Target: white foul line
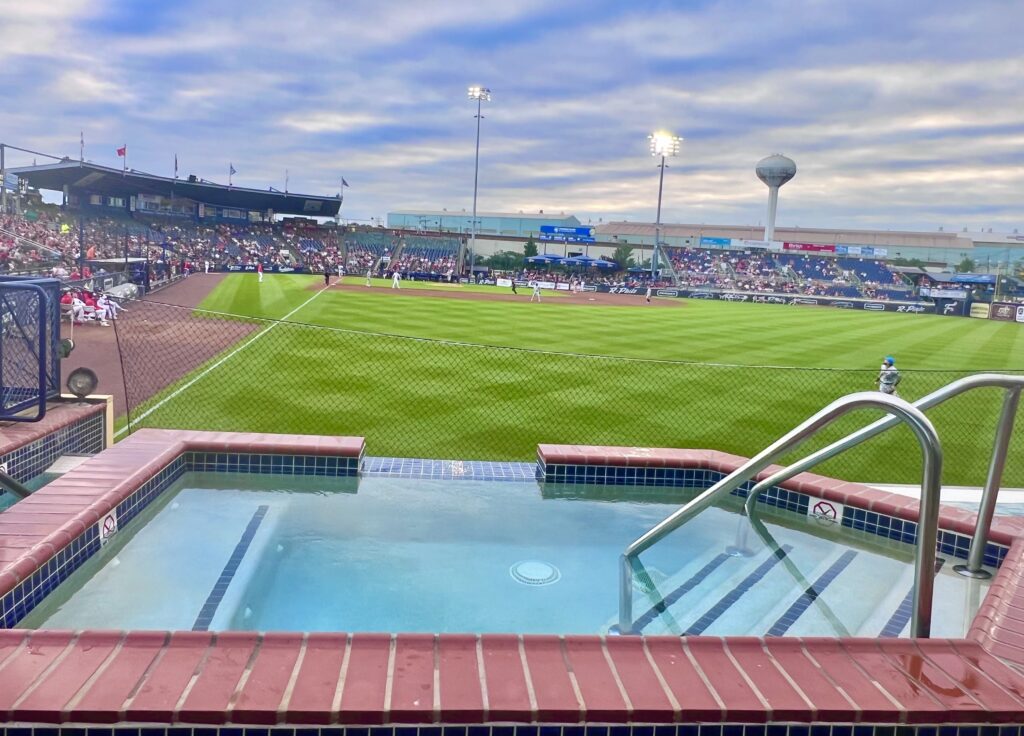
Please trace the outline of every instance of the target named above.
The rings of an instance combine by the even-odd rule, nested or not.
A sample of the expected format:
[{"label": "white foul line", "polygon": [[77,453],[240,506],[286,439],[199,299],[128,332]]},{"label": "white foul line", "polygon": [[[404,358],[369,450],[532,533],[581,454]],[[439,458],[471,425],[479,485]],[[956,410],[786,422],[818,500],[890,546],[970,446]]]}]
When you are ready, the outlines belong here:
[{"label": "white foul line", "polygon": [[[326,289],[321,289],[312,296],[279,320],[274,321],[270,326],[230,352],[202,371],[196,376],[148,409],[131,421],[140,421],[169,401],[194,384],[210,372],[246,348],[253,344],[307,305]],[[130,423],[115,432],[115,437],[119,437],[129,430]]]}]

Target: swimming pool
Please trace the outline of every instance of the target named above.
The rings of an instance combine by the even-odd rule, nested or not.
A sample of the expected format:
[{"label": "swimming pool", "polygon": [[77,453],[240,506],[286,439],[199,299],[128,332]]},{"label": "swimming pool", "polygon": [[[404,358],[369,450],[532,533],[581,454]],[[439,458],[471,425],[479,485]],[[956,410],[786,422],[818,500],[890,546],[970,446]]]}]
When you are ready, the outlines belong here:
[{"label": "swimming pool", "polygon": [[[18,625],[29,628],[83,628],[280,631],[367,631],[583,634],[615,632],[619,556],[627,544],[695,495],[693,490],[651,486],[555,484],[532,481],[443,480],[375,475],[362,478],[290,477],[198,472],[186,474]],[[700,515],[641,558],[646,572],[635,594],[639,630],[646,634],[906,636],[914,546],[822,522],[786,509],[765,507],[762,516],[782,552],[767,547],[751,530],[737,496]],[[934,635],[963,637],[988,585],[952,574],[948,564],[938,574]]]},{"label": "swimming pool", "polygon": [[[316,501],[319,495],[336,503],[379,497],[378,528],[403,528],[415,547],[404,566],[421,565],[414,590],[469,591],[462,607],[493,611],[521,605],[510,595],[498,597],[491,582],[511,574],[510,568],[471,585],[429,561],[430,548],[459,537],[463,518],[483,544],[459,556],[486,564],[489,545],[516,553],[522,582],[551,583],[528,588],[546,593],[579,580],[616,579],[603,571],[603,559],[622,550],[604,537],[632,530],[633,516],[676,507],[688,486],[707,487],[740,466],[743,458],[707,450],[539,445],[537,464],[365,457],[363,438],[143,430],[65,474],[0,516],[0,707],[11,719],[34,724],[230,724],[231,736],[237,728],[275,724],[351,726],[365,736],[367,724],[436,724],[420,736],[437,736],[448,724],[541,724],[529,733],[551,733],[559,724],[683,724],[670,734],[692,736],[695,723],[741,724],[730,727],[763,736],[765,723],[929,724],[930,734],[945,723],[1018,723],[1024,710],[1024,680],[1008,663],[1023,664],[1024,624],[1013,610],[1024,577],[1024,517],[997,517],[984,552],[987,563],[1000,566],[966,635],[915,640],[890,636],[910,618],[902,579],[868,586],[917,539],[917,501],[901,496],[808,473],[772,488],[759,498],[767,533],[776,538],[777,556],[761,548],[745,519],[731,513],[743,491],[677,533],[697,540],[704,520],[723,514],[705,558],[671,556],[671,565],[645,553],[641,590],[633,590],[635,623],[646,635],[679,627],[684,633],[712,634],[740,620],[775,637],[563,635],[521,633],[538,618],[536,607],[527,609],[514,633],[216,631],[248,608],[250,621],[260,613],[245,600],[259,600],[257,580],[301,585],[306,571],[264,562],[288,529],[279,501]],[[986,586],[945,579],[954,558],[964,560],[975,515],[963,509],[942,507],[937,551],[947,562],[939,573],[933,633],[959,630]],[[42,614],[62,597],[68,613],[108,571],[125,573],[123,591],[108,589],[93,596],[111,614],[88,629],[55,629],[52,615]],[[279,601],[285,613],[351,607],[357,578],[343,561],[314,579],[317,599]],[[524,518],[503,509],[610,507],[624,511],[625,520],[559,526],[543,535],[531,515]],[[866,625],[847,614],[857,607],[885,612],[881,637],[795,636],[837,616],[843,628]],[[159,550],[144,566],[131,562],[131,551],[167,512],[181,513],[162,535],[179,546]],[[230,512],[192,514],[186,494],[244,495],[246,503]],[[176,611],[183,624],[122,630],[116,615],[146,607],[154,616]],[[448,514],[421,524],[399,524],[410,517],[407,494],[434,500]],[[315,511],[332,531],[374,515]],[[373,582],[402,566],[362,552]],[[578,572],[557,553],[581,541],[589,556]],[[417,629],[427,620],[433,600],[409,597],[417,608],[404,622]],[[806,515],[816,507],[832,504],[836,523],[819,527]],[[596,630],[613,634],[606,596]],[[522,552],[547,543],[552,556],[526,558]],[[419,480],[467,494],[446,498]],[[491,495],[503,501],[498,514],[486,514]],[[50,617],[42,629],[12,628]],[[297,536],[300,547],[309,550],[310,529]],[[841,540],[814,557],[822,540]],[[647,581],[661,592],[652,601]]]}]

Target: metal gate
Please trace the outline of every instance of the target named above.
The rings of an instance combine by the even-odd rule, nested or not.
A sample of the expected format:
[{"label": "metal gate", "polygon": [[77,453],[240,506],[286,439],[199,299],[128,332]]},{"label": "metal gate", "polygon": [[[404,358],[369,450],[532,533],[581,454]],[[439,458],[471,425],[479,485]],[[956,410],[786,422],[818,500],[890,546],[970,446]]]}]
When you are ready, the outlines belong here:
[{"label": "metal gate", "polygon": [[55,279],[43,279],[27,277],[0,277],[0,420],[15,421],[38,421],[45,416],[47,400],[60,396],[59,344],[60,310],[60,282]]}]

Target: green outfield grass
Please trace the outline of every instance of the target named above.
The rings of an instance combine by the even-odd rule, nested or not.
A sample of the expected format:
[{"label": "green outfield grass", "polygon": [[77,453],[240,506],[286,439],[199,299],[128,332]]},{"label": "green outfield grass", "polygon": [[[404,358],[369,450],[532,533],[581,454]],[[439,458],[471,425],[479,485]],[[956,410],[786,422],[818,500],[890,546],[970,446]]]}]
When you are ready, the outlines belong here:
[{"label": "green outfield grass", "polygon": [[[1017,324],[927,316],[689,300],[681,309],[644,307],[639,296],[636,309],[555,302],[539,304],[461,300],[387,289],[309,289],[323,278],[268,275],[261,285],[250,275],[231,275],[201,304],[202,309],[303,324],[270,324],[200,369],[150,402],[143,425],[231,430],[364,435],[371,455],[476,459],[532,459],[537,442],[553,442],[714,448],[749,456],[839,395],[872,388],[881,357],[893,353],[905,377],[900,393],[912,400],[970,371],[1020,368],[1024,363],[1024,328]],[[1000,396],[993,390],[958,399],[930,414],[941,432],[947,458],[945,482],[978,485],[983,482]],[[914,482],[919,471],[919,456],[906,429],[871,441],[823,467],[823,473],[878,482]],[[1006,482],[1024,486],[1024,469],[1012,464],[1024,448],[1021,431],[1015,433]],[[874,417],[867,413],[840,421],[821,440],[832,439]],[[215,319],[196,319],[194,329],[224,329]]]}]

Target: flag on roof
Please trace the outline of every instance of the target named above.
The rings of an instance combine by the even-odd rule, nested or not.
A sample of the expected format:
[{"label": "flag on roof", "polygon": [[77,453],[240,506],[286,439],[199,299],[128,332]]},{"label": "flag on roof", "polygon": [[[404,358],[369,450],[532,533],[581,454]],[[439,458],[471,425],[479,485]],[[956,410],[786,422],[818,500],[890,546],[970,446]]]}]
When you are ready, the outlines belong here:
[{"label": "flag on roof", "polygon": [[342,179],[342,186],[345,187],[350,187],[350,186],[347,181],[343,178]]},{"label": "flag on roof", "polygon": [[126,157],[126,152],[127,148],[126,143],[125,145],[117,149],[117,156],[122,157]]}]

